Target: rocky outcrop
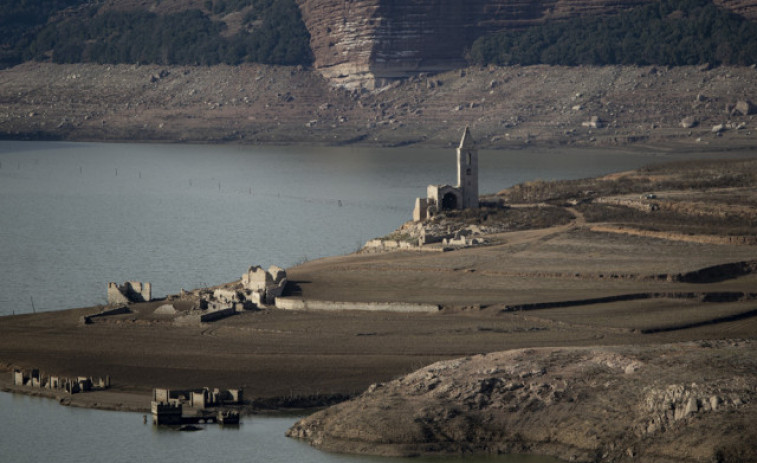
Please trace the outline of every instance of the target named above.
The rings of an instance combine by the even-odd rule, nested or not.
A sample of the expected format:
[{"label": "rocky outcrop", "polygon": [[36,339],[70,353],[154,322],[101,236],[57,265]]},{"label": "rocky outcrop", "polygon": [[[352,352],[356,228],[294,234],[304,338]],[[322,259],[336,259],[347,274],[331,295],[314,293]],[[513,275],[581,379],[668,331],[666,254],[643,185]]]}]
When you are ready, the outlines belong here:
[{"label": "rocky outcrop", "polygon": [[402,455],[462,452],[547,454],[571,461],[642,461],[646,462],[753,461],[757,458],[757,431],[752,424],[757,422],[757,380],[756,347],[752,342],[718,341],[642,347],[562,348],[514,350],[437,363],[385,384],[374,384],[357,399],[326,409],[296,423],[287,435],[307,440],[316,447],[335,451],[390,455]]},{"label": "rocky outcrop", "polygon": [[528,26],[550,20],[588,14],[606,14],[645,3],[649,0],[473,0],[465,2],[446,0],[415,1],[389,0],[366,0],[358,2],[343,0],[298,0],[307,27],[311,35],[311,45],[315,58],[315,66],[322,74],[336,83],[350,87],[362,85],[372,87],[387,80],[423,72],[445,71],[465,66],[464,54],[476,38],[487,33],[507,28]]},{"label": "rocky outcrop", "polygon": [[[311,46],[315,59],[315,67],[334,83],[348,87],[364,86],[370,88],[382,85],[389,80],[419,73],[445,71],[465,66],[464,54],[477,38],[485,34],[510,28],[522,28],[553,20],[565,19],[577,16],[610,14],[646,3],[651,0],[472,0],[464,2],[448,0],[407,1],[401,0],[297,0],[300,5],[305,23],[311,35]],[[752,0],[725,1],[717,0],[716,4],[753,20],[757,19],[757,8]]]}]

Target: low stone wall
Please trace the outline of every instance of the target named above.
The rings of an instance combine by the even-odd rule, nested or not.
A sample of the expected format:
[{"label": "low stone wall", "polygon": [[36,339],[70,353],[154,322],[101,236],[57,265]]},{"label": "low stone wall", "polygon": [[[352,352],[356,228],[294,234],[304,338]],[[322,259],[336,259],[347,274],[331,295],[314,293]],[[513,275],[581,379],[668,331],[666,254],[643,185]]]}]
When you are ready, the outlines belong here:
[{"label": "low stone wall", "polygon": [[236,312],[235,307],[229,307],[231,308],[222,309],[210,312],[200,315],[200,322],[208,322],[218,320],[235,314]]},{"label": "low stone wall", "polygon": [[731,236],[709,235],[692,235],[681,233],[662,231],[645,230],[622,226],[604,225],[591,225],[589,229],[595,232],[612,233],[655,238],[676,241],[690,242],[704,244],[743,245],[757,245],[757,239],[753,236]]},{"label": "low stone wall", "polygon": [[116,315],[126,314],[131,312],[127,306],[123,306],[110,309],[106,309],[96,314],[83,316],[79,319],[82,324],[91,324],[94,318],[98,318],[111,316]]},{"label": "low stone wall", "polygon": [[287,297],[280,297],[276,299],[276,307],[280,309],[289,310],[325,310],[330,311],[351,310],[374,311],[402,312],[415,313],[427,313],[438,312],[440,309],[438,305],[432,304],[422,304],[398,302],[355,302],[312,300],[307,300],[299,298]]},{"label": "low stone wall", "polygon": [[180,316],[174,319],[174,323],[178,325],[198,325],[201,323],[212,322],[234,315],[236,311],[235,307],[228,307],[230,308],[216,310],[205,313],[191,313],[187,315]]},{"label": "low stone wall", "polygon": [[418,247],[409,242],[394,240],[388,240],[374,239],[369,241],[365,244],[364,248],[373,249],[387,250],[408,249],[416,249]]}]

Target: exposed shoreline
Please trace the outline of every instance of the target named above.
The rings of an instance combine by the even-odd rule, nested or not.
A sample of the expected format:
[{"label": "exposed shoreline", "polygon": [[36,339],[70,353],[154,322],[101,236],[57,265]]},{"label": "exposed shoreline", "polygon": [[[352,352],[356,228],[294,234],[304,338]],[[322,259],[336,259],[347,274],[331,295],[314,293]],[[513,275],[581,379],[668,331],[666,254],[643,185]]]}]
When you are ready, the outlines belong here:
[{"label": "exposed shoreline", "polygon": [[[119,141],[207,143],[355,145],[392,147],[407,146],[449,147],[447,132],[469,124],[485,149],[515,149],[529,145],[552,146],[606,146],[621,147],[671,144],[681,148],[753,146],[756,134],[752,115],[741,115],[730,110],[738,101],[757,100],[752,84],[757,70],[747,67],[719,67],[709,70],[691,66],[674,68],[622,66],[591,67],[529,66],[469,68],[399,81],[375,91],[351,91],[334,87],[314,70],[291,67],[256,65],[198,67],[76,64],[62,65],[29,62],[0,71],[0,139],[46,139],[76,141]],[[692,127],[681,122],[688,117],[695,122]],[[599,125],[589,122],[598,117]]]},{"label": "exposed shoreline", "polygon": [[[146,412],[152,388],[242,387],[251,404],[245,411],[319,407],[364,393],[360,398],[324,412],[326,417],[358,405],[390,383],[395,397],[413,396],[417,381],[400,378],[421,378],[426,402],[412,415],[422,421],[406,422],[392,414],[397,401],[383,401],[371,423],[387,420],[400,424],[385,427],[413,438],[388,438],[379,450],[367,439],[340,435],[340,429],[364,429],[338,417],[323,429],[321,423],[301,425],[295,435],[332,450],[384,454],[505,451],[546,453],[579,461],[626,460],[649,454],[650,461],[685,462],[718,455],[710,440],[690,452],[679,447],[682,441],[694,443],[701,433],[733,443],[719,453],[724,463],[754,449],[734,441],[734,425],[755,416],[757,379],[752,369],[756,313],[757,247],[753,246],[757,160],[720,160],[660,166],[593,179],[561,182],[530,182],[499,192],[495,206],[473,212],[442,215],[421,225],[408,223],[385,240],[413,240],[418,233],[452,236],[466,230],[485,244],[451,247],[445,252],[425,252],[411,248],[391,252],[372,250],[314,260],[287,269],[287,296],[315,300],[439,305],[437,313],[333,310],[250,309],[216,322],[183,325],[155,312],[164,300],[130,304],[129,311],[84,324],[82,319],[100,311],[97,307],[3,317],[0,326],[0,366],[4,370],[37,368],[51,375],[112,376],[110,391],[50,397],[70,406]],[[570,433],[576,426],[555,422],[542,425],[518,395],[506,420],[533,420],[518,437],[481,431],[479,420],[498,420],[500,408],[475,408],[476,420],[439,419],[417,428],[425,418],[443,416],[445,403],[433,403],[439,390],[429,388],[424,375],[434,362],[477,362],[476,371],[491,376],[513,362],[487,366],[488,361],[502,356],[541,367],[551,379],[546,384],[571,381],[573,401],[552,400],[571,416],[580,416],[585,407],[601,410],[604,381],[618,385],[614,424],[630,432],[640,398],[648,388],[707,392],[695,397],[697,410],[706,410],[710,395],[718,396],[714,413],[678,420],[674,410],[694,408],[683,391],[666,425],[637,442],[617,438],[616,431],[593,429],[608,418],[597,412],[578,436]],[[597,376],[586,377],[575,361],[600,365]],[[552,359],[567,352],[589,352],[562,362]],[[454,389],[462,378],[434,376]],[[736,240],[683,239],[700,236],[744,237]],[[617,358],[625,366],[618,370],[601,359]],[[0,389],[9,390],[10,373],[3,373]],[[541,391],[539,382],[512,391]],[[666,233],[623,233],[630,228]],[[647,428],[663,418],[644,417]],[[738,372],[736,383],[724,383],[732,372]],[[239,281],[218,286],[233,291]],[[191,295],[184,295],[181,304],[192,305]],[[627,375],[625,365],[642,365]],[[423,428],[436,436],[423,441]],[[642,379],[646,367],[655,372]]]}]

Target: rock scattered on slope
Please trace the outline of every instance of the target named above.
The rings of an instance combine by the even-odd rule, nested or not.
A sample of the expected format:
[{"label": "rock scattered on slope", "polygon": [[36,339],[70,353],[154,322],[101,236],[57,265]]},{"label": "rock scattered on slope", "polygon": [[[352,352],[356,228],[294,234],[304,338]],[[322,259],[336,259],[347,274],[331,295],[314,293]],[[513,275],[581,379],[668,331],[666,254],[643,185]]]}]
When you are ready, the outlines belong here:
[{"label": "rock scattered on slope", "polygon": [[387,455],[409,455],[464,452],[545,454],[572,461],[717,462],[757,461],[757,369],[757,347],[750,341],[717,341],[646,347],[556,348],[513,350],[436,363],[393,381],[374,385],[356,399],[319,412],[296,423],[287,435],[307,440],[314,446],[331,451]]}]

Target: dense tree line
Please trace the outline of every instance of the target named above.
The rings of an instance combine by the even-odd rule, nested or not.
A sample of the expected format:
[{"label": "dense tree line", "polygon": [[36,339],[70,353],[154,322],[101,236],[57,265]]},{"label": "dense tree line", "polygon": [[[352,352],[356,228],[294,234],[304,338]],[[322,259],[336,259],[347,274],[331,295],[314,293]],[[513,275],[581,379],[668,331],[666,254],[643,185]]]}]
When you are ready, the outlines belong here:
[{"label": "dense tree line", "polygon": [[22,60],[22,49],[32,40],[35,33],[48,22],[51,16],[64,9],[85,3],[89,0],[0,0],[0,68],[10,65],[16,64]]},{"label": "dense tree line", "polygon": [[93,62],[102,63],[129,63],[178,65],[182,64],[209,65],[223,63],[238,64],[244,61],[287,65],[310,64],[312,60],[308,33],[294,0],[218,0],[207,2],[205,6],[218,14],[250,7],[245,19],[248,23],[239,32],[229,37],[224,36],[225,23],[213,20],[206,12],[197,9],[162,15],[144,11],[91,11],[90,15],[78,15],[52,22],[43,28],[29,42],[19,41],[15,44],[22,59],[49,59],[57,63]]},{"label": "dense tree line", "polygon": [[662,0],[610,16],[579,17],[561,22],[553,22],[523,30],[502,32],[479,38],[470,49],[469,60],[475,64],[521,65],[540,64],[567,65],[693,65],[702,63],[745,65],[757,64],[757,25],[734,13],[717,7],[709,0]]}]

